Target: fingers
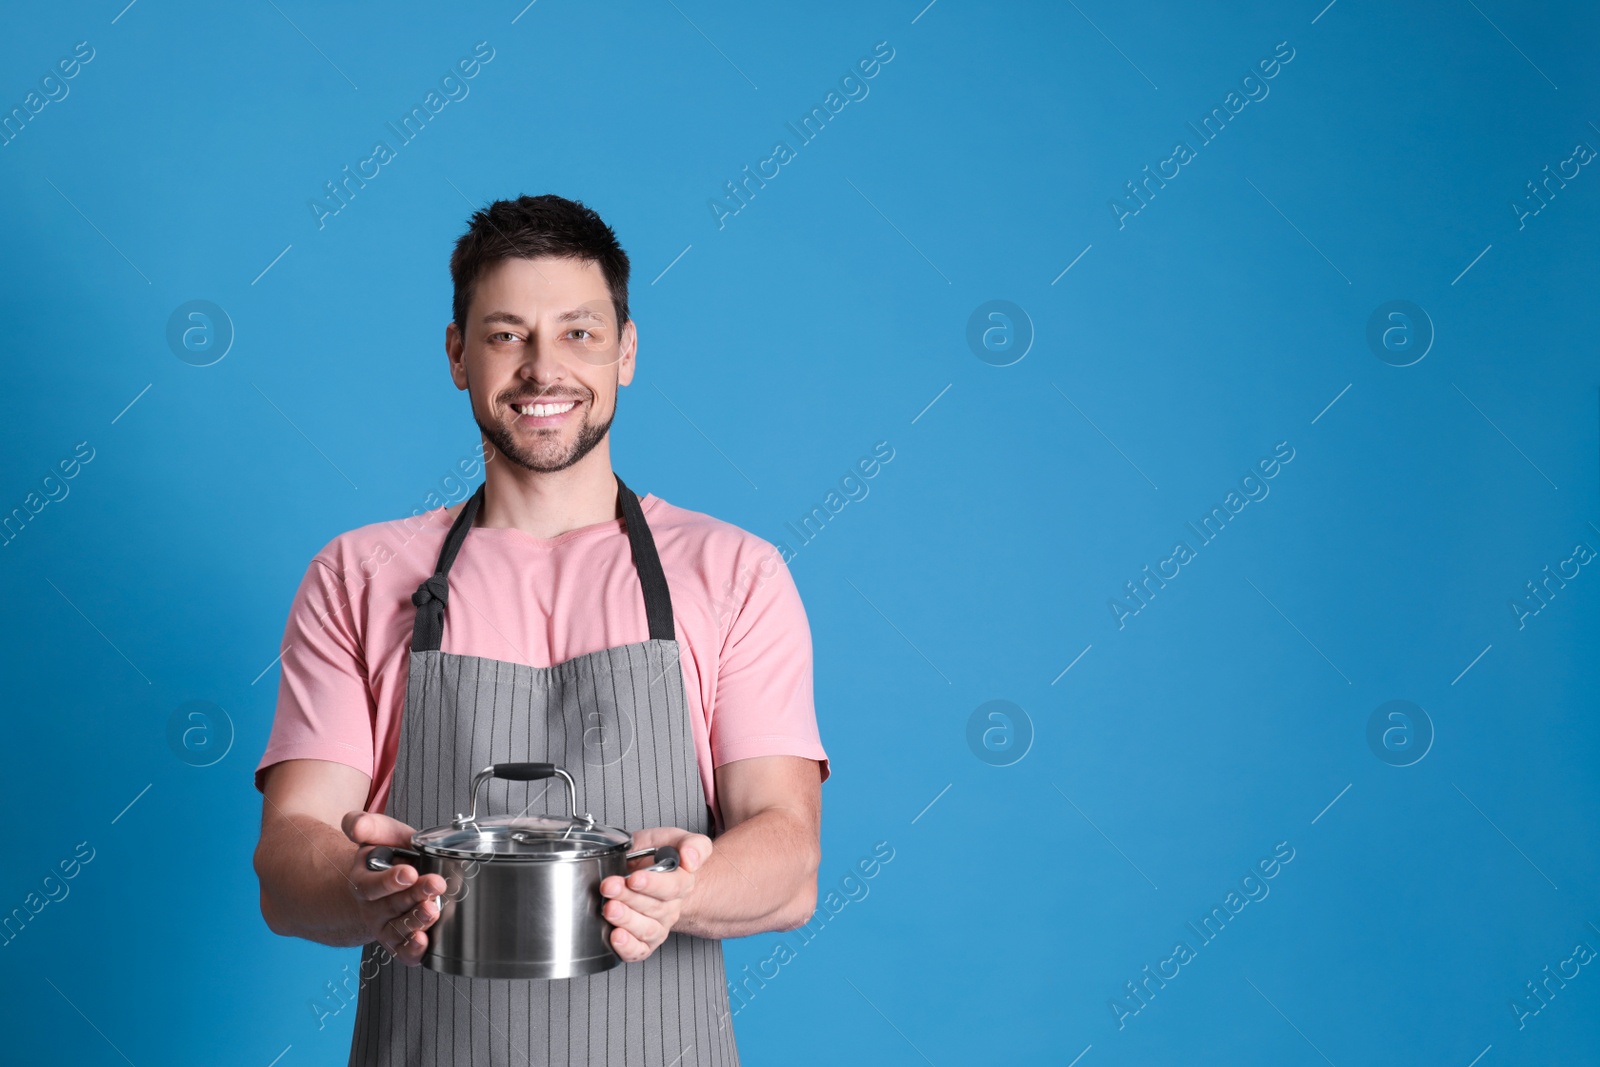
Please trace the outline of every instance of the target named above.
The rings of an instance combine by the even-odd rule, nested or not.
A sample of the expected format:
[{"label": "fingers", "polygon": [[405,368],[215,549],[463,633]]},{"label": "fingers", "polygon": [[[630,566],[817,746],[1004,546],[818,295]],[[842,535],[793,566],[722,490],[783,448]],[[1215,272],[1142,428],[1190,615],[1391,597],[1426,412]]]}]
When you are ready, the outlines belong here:
[{"label": "fingers", "polygon": [[683,869],[692,872],[696,871],[711,857],[714,847],[713,842],[709,837],[699,834],[686,834],[676,843],[680,856],[680,864]]},{"label": "fingers", "polygon": [[644,870],[632,872],[625,877],[614,874],[603,879],[600,885],[601,895],[606,898],[614,898],[652,914],[659,914],[659,902],[671,902],[675,904],[688,896],[695,883],[695,875],[681,868],[677,871],[663,872]]},{"label": "fingers", "polygon": [[341,818],[341,829],[349,839],[359,844],[384,845],[406,847],[410,845],[414,831],[410,826],[380,813],[361,811],[349,811]]},{"label": "fingers", "polygon": [[373,903],[381,914],[396,915],[427,902],[435,902],[436,909],[435,913],[436,917],[439,898],[450,899],[446,896],[444,880],[436,875],[426,876],[407,888],[378,899]]},{"label": "fingers", "polygon": [[654,950],[652,946],[642,943],[625,929],[616,927],[611,934],[611,943],[618,956],[628,963],[638,963],[649,957]]},{"label": "fingers", "polygon": [[675,871],[650,871],[648,863],[625,875],[611,875],[601,881],[602,915],[613,927],[608,937],[614,950],[625,962],[637,962],[646,958],[664,942],[681,914],[683,901],[694,887],[696,874],[713,854],[713,841],[707,836],[672,827],[660,827],[642,830],[632,836],[634,846],[640,848],[674,846],[679,852],[679,865]]},{"label": "fingers", "polygon": [[[619,906],[653,919],[663,921],[672,919],[681,908],[681,899],[685,894],[675,887],[658,881],[650,887],[651,891],[635,891],[624,886],[619,893],[602,894],[607,898],[602,903],[602,914],[610,920],[613,906]],[[666,879],[672,876],[659,874],[651,874],[651,878]]]},{"label": "fingers", "polygon": [[641,830],[632,835],[634,848],[648,848],[671,844],[679,850],[681,867],[690,871],[698,870],[712,854],[714,847],[712,840],[705,835],[687,832],[677,827],[662,827]]},{"label": "fingers", "polygon": [[[626,881],[620,876],[610,876],[602,881],[602,915],[614,927],[609,936],[613,948],[625,962],[637,962],[646,958],[664,942],[681,913],[682,901],[695,881],[693,874],[681,870],[673,872],[634,872]],[[631,888],[636,879],[642,883],[637,890]]]},{"label": "fingers", "polygon": [[426,929],[438,918],[439,908],[431,897],[384,923],[378,938],[382,945],[404,964],[413,965],[419,963],[428,943]]},{"label": "fingers", "polygon": [[409,899],[395,901],[397,905],[405,906],[423,898],[441,895],[446,892],[446,880],[439,874],[420,875],[414,866],[400,862],[386,870],[372,871],[365,866],[370,850],[361,849],[357,851],[355,870],[352,880],[358,898],[371,902],[395,895],[409,892]]},{"label": "fingers", "polygon": [[604,915],[615,927],[610,934],[611,946],[625,962],[638,962],[649,956],[666,938],[668,930],[658,921],[616,901],[605,904]]},{"label": "fingers", "polygon": [[370,923],[375,926],[371,936],[403,963],[410,965],[418,964],[429,941],[425,932],[440,916],[440,898],[447,892],[447,883],[441,875],[431,873],[419,876],[417,869],[408,864],[398,864],[386,870],[372,871],[366,868],[365,861],[370,849],[357,849],[351,881],[352,889]]},{"label": "fingers", "polygon": [[681,911],[682,901],[694,884],[694,874],[681,868],[673,872],[636,871],[626,876],[611,875],[601,881],[602,915],[614,928],[609,935],[610,943],[620,958],[627,962],[637,962],[646,958],[665,941]]}]

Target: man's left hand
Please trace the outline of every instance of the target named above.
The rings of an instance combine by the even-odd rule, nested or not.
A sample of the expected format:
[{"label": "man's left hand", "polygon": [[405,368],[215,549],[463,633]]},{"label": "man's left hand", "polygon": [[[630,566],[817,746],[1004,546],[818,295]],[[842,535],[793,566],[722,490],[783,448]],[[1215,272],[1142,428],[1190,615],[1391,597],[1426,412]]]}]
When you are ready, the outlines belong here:
[{"label": "man's left hand", "polygon": [[633,850],[668,845],[676,847],[680,856],[678,869],[669,873],[644,870],[655,861],[650,856],[637,861],[642,867],[625,876],[611,875],[601,881],[603,917],[614,926],[610,936],[611,946],[625,962],[638,962],[647,958],[663,943],[682,914],[684,903],[695,885],[695,876],[712,854],[713,846],[711,838],[671,827],[642,830],[633,835]]}]

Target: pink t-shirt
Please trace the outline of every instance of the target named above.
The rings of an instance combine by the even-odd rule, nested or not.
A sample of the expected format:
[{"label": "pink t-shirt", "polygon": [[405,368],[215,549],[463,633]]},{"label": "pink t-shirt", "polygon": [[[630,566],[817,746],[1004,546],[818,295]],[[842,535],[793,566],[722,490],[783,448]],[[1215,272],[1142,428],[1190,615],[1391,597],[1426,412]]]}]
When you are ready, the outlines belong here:
[{"label": "pink t-shirt", "polygon": [[[830,774],[814,715],[811,631],[797,588],[776,547],[737,526],[647,494],[640,499],[668,581],[689,713],[701,775],[718,830],[723,826],[715,795],[713,768],[729,762],[766,755],[793,755],[820,761],[823,780]],[[442,506],[409,519],[367,525],[337,536],[313,557],[293,601],[285,631],[276,718],[255,781],[260,790],[262,769],[280,761],[307,758],[346,763],[373,778],[366,809],[382,812],[390,789],[404,704],[415,607],[409,598],[433,570],[453,516]],[[547,667],[587,653],[649,639],[643,596],[624,523],[619,517],[544,540],[510,527],[471,528],[451,569],[442,651]]]}]

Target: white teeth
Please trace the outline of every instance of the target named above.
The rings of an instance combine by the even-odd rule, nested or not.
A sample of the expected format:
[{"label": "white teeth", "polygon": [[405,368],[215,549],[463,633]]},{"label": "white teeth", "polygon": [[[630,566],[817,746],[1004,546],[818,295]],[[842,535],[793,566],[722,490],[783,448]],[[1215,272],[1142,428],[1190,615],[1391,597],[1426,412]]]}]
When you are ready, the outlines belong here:
[{"label": "white teeth", "polygon": [[538,404],[518,406],[513,408],[521,414],[541,417],[563,413],[570,410],[575,406],[575,402],[568,402],[560,404]]}]

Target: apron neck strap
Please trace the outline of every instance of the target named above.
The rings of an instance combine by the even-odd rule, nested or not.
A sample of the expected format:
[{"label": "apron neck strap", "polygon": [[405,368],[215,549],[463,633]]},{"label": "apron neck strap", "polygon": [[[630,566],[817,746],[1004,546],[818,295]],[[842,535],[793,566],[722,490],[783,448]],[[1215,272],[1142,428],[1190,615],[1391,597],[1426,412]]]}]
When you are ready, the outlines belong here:
[{"label": "apron neck strap", "polygon": [[[482,483],[467,501],[451,527],[442,546],[434,574],[423,581],[411,598],[416,610],[411,648],[413,652],[436,651],[441,648],[445,609],[448,599],[448,574],[465,539],[481,509],[486,483]],[[650,640],[675,640],[670,594],[653,537],[636,496],[616,474],[618,497],[644,599]]]}]

